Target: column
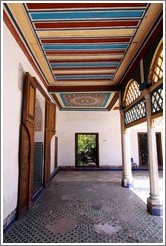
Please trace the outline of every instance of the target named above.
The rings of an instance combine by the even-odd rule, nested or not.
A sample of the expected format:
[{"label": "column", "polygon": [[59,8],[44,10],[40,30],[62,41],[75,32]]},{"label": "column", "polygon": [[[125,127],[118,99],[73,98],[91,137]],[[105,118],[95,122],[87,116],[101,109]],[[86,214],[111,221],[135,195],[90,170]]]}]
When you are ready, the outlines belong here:
[{"label": "column", "polygon": [[156,140],[155,135],[153,122],[151,119],[151,99],[150,94],[148,89],[146,89],[143,91],[146,103],[146,107],[147,127],[148,146],[149,164],[150,192],[149,196],[150,195],[147,199],[147,211],[151,213],[153,215],[162,215],[163,209],[159,199],[159,190],[158,179],[159,181],[158,170],[157,156],[156,147]]},{"label": "column", "polygon": [[124,111],[122,110],[120,111],[121,117],[121,133],[122,151],[122,165],[123,169],[122,178],[122,186],[126,188],[130,188],[133,187],[133,181],[131,167],[131,162],[130,145],[130,129],[125,129],[124,120]]}]

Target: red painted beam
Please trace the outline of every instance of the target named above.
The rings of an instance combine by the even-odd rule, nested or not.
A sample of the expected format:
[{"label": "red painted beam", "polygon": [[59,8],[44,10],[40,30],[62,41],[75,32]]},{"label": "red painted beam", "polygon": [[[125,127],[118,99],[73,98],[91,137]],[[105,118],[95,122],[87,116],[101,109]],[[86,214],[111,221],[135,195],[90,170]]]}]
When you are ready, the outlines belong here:
[{"label": "red painted beam", "polygon": [[[95,81],[96,83],[97,79],[95,78],[88,78],[90,79],[87,78],[83,79],[85,78],[77,79],[78,80],[74,79],[68,78],[70,79],[66,78],[68,79],[56,79],[57,82],[62,82],[62,81],[67,83],[73,81],[71,82],[76,82],[77,81],[85,83],[88,79],[89,82],[89,80],[93,82]],[[111,83],[112,81],[113,80],[106,78],[102,79],[104,78],[100,79],[97,80],[101,81],[108,81],[108,79]],[[57,75],[58,76],[64,76],[62,75]],[[77,73],[76,76],[79,76]],[[56,75],[55,73],[55,78],[56,76]]]},{"label": "red painted beam", "polygon": [[48,86],[48,92],[54,93],[63,92],[77,92],[82,91],[80,92],[85,91],[85,92],[89,91],[87,92],[96,91],[120,91],[120,87],[117,85],[112,85],[108,86],[104,85],[88,86],[56,86],[50,85],[52,86]]},{"label": "red painted beam", "polygon": [[[90,75],[97,75],[95,76],[100,75],[108,75],[108,72],[103,72],[101,71],[100,73],[96,73],[97,72],[97,68],[95,73],[95,71],[93,73],[89,74],[83,74],[85,73],[79,74],[75,73],[69,74],[71,73],[67,74],[56,74],[55,72],[55,76],[74,76],[85,75],[89,76],[88,75],[92,76]],[[114,72],[110,72],[112,73],[109,73],[109,75],[114,75]],[[80,79],[83,80],[87,80],[88,78],[83,79],[85,78]],[[67,80],[71,80],[71,78],[67,79]],[[92,79],[94,78],[90,78],[90,80]],[[58,68],[57,70],[59,71]],[[66,81],[66,79],[64,80]],[[103,80],[102,78],[101,80]],[[106,80],[108,80],[107,78]]]},{"label": "red painted beam", "polygon": [[121,58],[116,58],[118,59],[113,58],[113,59],[109,57],[107,58],[105,57],[98,59],[97,58],[92,60],[93,59],[89,60],[87,55],[87,59],[71,60],[66,59],[62,60],[48,60],[50,64],[53,63],[58,63],[71,62],[75,62],[73,63],[80,62],[105,62],[103,61],[107,62],[109,61],[112,62],[120,62],[121,60]]},{"label": "red painted beam", "polygon": [[69,55],[89,55],[93,54],[95,55],[99,54],[97,55],[104,54],[123,54],[121,55],[125,54],[126,50],[101,50],[103,51],[97,50],[93,50],[89,51],[79,50],[80,51],[76,50],[71,50],[73,51],[65,50],[67,51],[61,50],[63,51],[45,51],[45,54],[48,56],[52,56],[61,55],[63,56],[66,55],[64,56]]},{"label": "red painted beam", "polygon": [[90,8],[94,9],[97,8],[101,9],[124,8],[145,8],[147,7],[147,3],[27,3],[27,6],[29,10],[44,10],[49,9],[53,10],[60,9],[85,9]]},{"label": "red painted beam", "polygon": [[117,67],[113,66],[109,65],[111,66],[105,67],[86,67],[82,69],[82,68],[77,67],[71,68],[73,67],[62,68],[56,67],[51,69],[54,71],[64,71],[69,70],[69,71],[74,69],[75,70],[83,71],[81,70],[85,71],[83,70],[94,70],[92,69],[101,70],[109,69],[107,70],[112,69],[117,69]]},{"label": "red painted beam", "polygon": [[137,27],[139,20],[125,20],[121,21],[98,21],[94,22],[94,21],[89,22],[85,21],[75,22],[34,22],[34,25],[36,29],[59,29],[64,28],[68,29],[79,28],[96,28],[103,27],[101,28],[110,27]]}]

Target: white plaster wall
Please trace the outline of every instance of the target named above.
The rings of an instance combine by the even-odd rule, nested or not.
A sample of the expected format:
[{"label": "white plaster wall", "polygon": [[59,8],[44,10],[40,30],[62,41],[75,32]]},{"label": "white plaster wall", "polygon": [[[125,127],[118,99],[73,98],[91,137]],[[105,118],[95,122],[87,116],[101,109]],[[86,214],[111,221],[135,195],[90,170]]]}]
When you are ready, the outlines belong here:
[{"label": "white plaster wall", "polygon": [[58,137],[58,120],[59,114],[59,110],[56,106],[56,115],[55,130],[55,135],[52,137],[51,142],[51,153],[50,168],[50,174],[53,173],[54,169],[55,171],[55,137]]},{"label": "white plaster wall", "polygon": [[51,153],[50,168],[50,172],[51,174],[54,170],[54,166],[55,162],[54,164],[55,158],[55,135],[54,135],[51,140]]},{"label": "white plaster wall", "polygon": [[120,124],[120,116],[119,111],[114,110],[109,112],[87,112],[81,111],[67,112],[59,111],[58,116],[58,127],[59,147],[59,151],[58,155],[59,163],[58,161],[59,166],[75,166],[75,133],[82,133],[80,132],[89,133],[99,133],[99,165],[122,165],[121,152],[121,147]]},{"label": "white plaster wall", "polygon": [[20,123],[21,107],[22,93],[18,86],[18,69],[20,62],[25,72],[29,72],[31,76],[35,76],[38,81],[41,81],[31,65],[18,45],[8,29],[4,23],[3,25],[3,45],[2,54],[3,58],[2,63],[2,99],[2,116],[2,124],[3,144],[2,158],[3,162],[3,218],[4,220],[14,211],[17,205],[18,183],[18,161],[19,139],[19,131]]}]

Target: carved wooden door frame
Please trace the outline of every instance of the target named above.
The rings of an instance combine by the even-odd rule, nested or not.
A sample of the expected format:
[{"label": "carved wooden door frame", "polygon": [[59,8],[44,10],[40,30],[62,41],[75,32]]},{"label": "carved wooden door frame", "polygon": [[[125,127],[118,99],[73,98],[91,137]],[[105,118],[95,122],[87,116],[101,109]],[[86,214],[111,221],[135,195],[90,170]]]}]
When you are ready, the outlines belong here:
[{"label": "carved wooden door frame", "polygon": [[48,187],[50,180],[50,161],[51,139],[55,132],[55,118],[56,108],[54,103],[52,103],[50,99],[46,93],[38,82],[35,77],[31,77],[29,73],[26,73],[25,75],[23,87],[22,111],[20,131],[20,136],[19,159],[19,180],[18,195],[18,199],[17,214],[19,218],[22,212],[30,208],[32,204],[33,190],[33,179],[34,157],[34,138],[35,116],[35,111],[36,89],[40,91],[45,98],[46,103],[45,118],[45,125],[44,148],[44,184],[43,182],[44,187]]},{"label": "carved wooden door frame", "polygon": [[20,131],[20,137],[19,160],[19,177],[18,198],[17,215],[20,216],[22,212],[30,207],[31,207],[32,200],[33,186],[33,172],[34,150],[34,131],[35,109],[36,87],[36,86],[34,81],[32,77],[27,72],[25,75],[23,87],[22,110],[21,122]]},{"label": "carved wooden door frame", "polygon": [[50,101],[51,100],[46,100],[46,109],[45,126],[45,139],[44,144],[45,148],[44,149],[45,153],[44,166],[44,187],[49,187],[50,181],[50,167],[51,149],[51,140],[52,138],[55,134],[55,123],[56,111],[55,104]]}]

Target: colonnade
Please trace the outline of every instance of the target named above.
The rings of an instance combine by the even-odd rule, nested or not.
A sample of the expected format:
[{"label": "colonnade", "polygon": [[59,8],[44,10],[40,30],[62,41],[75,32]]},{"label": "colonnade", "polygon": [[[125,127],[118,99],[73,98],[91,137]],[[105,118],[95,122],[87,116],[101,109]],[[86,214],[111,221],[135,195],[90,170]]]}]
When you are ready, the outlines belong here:
[{"label": "colonnade", "polygon": [[[163,210],[163,206],[160,202],[159,191],[159,182],[158,166],[157,157],[156,142],[156,138],[154,128],[154,120],[152,119],[151,110],[151,97],[150,90],[145,88],[142,92],[142,96],[145,98],[146,110],[147,133],[148,145],[149,167],[149,171],[150,189],[149,197],[147,199],[147,211],[153,215],[162,215]],[[123,165],[122,182],[122,186],[127,188],[131,188],[134,184],[133,181],[131,164],[130,143],[130,127],[126,127],[125,122],[125,114],[123,108],[122,108],[120,112],[121,116],[121,128],[122,150],[122,159]]]}]

